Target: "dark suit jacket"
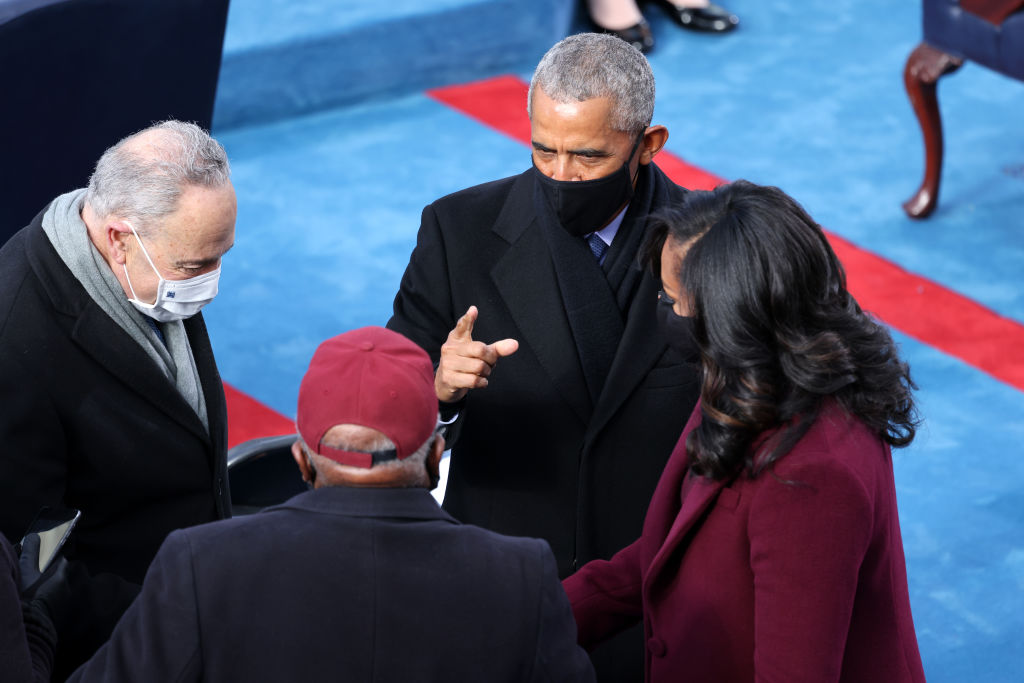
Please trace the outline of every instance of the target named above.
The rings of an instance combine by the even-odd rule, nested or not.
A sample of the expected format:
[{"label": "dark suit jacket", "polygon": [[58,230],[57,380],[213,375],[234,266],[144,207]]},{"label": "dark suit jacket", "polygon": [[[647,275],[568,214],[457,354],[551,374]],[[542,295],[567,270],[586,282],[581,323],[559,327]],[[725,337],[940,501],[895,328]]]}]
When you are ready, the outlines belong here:
[{"label": "dark suit jacket", "polygon": [[75,667],[102,642],[135,594],[157,549],[171,530],[230,516],[226,469],[226,408],[223,390],[201,314],[185,322],[205,396],[210,426],[209,434],[179,392],[138,345],[88,295],[57,254],[41,227],[41,214],[0,249],[0,479],[0,531],[16,542],[42,504],[80,508],[82,516],[65,548],[79,605],[73,611],[81,620],[73,634],[63,633],[58,646],[58,677],[72,658]]},{"label": "dark suit jacket", "polygon": [[688,474],[685,438],[701,417],[696,409],[658,485],[639,539],[609,561],[595,561],[564,581],[579,626],[581,643],[589,647],[642,618],[647,638],[647,680],[654,682],[709,681],[863,682],[918,683],[924,679],[910,607],[889,447],[834,404],[827,404],[815,425],[773,469],[752,480],[742,475],[733,482],[712,482]]},{"label": "dark suit jacket", "polygon": [[[388,327],[408,336],[438,361],[440,347],[460,316],[473,304],[480,308],[473,338],[489,343],[510,336],[520,341],[519,351],[497,363],[486,388],[471,391],[461,407],[460,430],[454,444],[444,507],[460,520],[508,534],[544,537],[551,545],[563,577],[587,560],[607,557],[636,538],[657,479],[696,398],[695,370],[677,352],[669,350],[656,325],[655,310],[659,281],[637,265],[635,252],[624,256],[636,272],[635,285],[617,301],[603,277],[573,312],[566,309],[565,278],[574,275],[552,256],[552,240],[536,211],[533,174],[528,173],[471,188],[440,199],[424,209],[416,246],[398,292]],[[622,235],[630,225],[644,231],[649,213],[678,202],[685,193],[653,165],[641,167],[636,194],[619,230]],[[592,395],[593,377],[587,376],[580,350],[586,339],[605,334],[609,314],[622,329],[621,338],[611,338],[613,357],[599,396]],[[580,238],[581,266],[601,270]]]},{"label": "dark suit jacket", "polygon": [[373,681],[377,682],[534,681],[589,681],[594,677],[586,653],[578,646],[571,612],[546,544],[536,539],[509,538],[459,523],[443,512],[425,489],[362,489],[339,487],[310,491],[258,514],[174,532],[158,553],[139,597],[116,628],[111,641],[73,677],[72,681]]}]

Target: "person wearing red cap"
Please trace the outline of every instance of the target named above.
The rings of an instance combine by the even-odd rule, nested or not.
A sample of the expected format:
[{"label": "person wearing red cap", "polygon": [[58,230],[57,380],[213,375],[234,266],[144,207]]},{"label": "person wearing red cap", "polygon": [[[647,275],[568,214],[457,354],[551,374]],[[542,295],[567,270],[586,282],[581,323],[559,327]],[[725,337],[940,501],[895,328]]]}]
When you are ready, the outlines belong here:
[{"label": "person wearing red cap", "polygon": [[401,334],[371,326],[334,337],[320,344],[300,385],[294,457],[311,490],[258,514],[172,532],[156,557],[139,596],[102,649],[71,677],[70,681],[288,681],[593,681],[594,673],[586,653],[576,644],[576,627],[549,548],[543,540],[508,537],[457,522],[439,507],[429,492],[436,484],[444,440],[437,432],[438,405],[434,389],[434,369],[427,354]]}]

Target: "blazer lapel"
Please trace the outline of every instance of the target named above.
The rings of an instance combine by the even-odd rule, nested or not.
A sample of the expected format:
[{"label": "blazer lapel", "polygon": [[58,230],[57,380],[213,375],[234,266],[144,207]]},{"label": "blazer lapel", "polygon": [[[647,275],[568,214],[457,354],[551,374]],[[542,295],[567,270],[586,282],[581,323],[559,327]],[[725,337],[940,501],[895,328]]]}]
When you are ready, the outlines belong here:
[{"label": "blazer lapel", "polygon": [[527,172],[516,182],[493,228],[510,246],[491,269],[491,277],[523,338],[522,342],[534,354],[556,388],[565,400],[583,421],[588,421],[593,408],[569,323],[559,293],[556,273],[547,242],[542,233],[532,203],[532,183]]}]

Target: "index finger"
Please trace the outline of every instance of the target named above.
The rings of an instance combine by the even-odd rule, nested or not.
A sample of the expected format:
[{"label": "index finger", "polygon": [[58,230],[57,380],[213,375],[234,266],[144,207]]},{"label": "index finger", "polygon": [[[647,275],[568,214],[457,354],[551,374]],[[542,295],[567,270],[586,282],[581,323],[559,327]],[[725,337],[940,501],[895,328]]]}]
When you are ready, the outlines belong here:
[{"label": "index finger", "polygon": [[466,312],[457,322],[455,327],[450,334],[448,338],[464,340],[472,340],[472,334],[474,325],[478,314],[478,310],[476,306],[470,306]]}]

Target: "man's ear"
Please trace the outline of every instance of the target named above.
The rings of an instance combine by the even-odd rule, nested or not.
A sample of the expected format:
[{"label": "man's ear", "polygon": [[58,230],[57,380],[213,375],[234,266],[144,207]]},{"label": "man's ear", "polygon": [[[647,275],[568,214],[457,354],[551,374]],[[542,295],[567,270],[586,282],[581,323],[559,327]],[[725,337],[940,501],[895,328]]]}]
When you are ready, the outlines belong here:
[{"label": "man's ear", "polygon": [[445,446],[445,439],[438,433],[430,450],[425,461],[425,465],[431,485],[429,490],[433,490],[436,487],[440,480],[439,466]]},{"label": "man's ear", "polygon": [[106,239],[106,244],[110,257],[114,262],[122,265],[126,263],[127,243],[132,237],[132,234],[126,223],[117,220],[109,219],[104,224],[104,232]]},{"label": "man's ear", "polygon": [[301,440],[296,440],[292,445],[291,449],[293,457],[301,473],[303,481],[307,483],[313,483],[315,476],[309,461],[303,449]]},{"label": "man's ear", "polygon": [[650,163],[658,152],[660,152],[667,142],[669,135],[667,128],[661,125],[647,127],[641,145],[641,153],[639,159],[640,165],[646,165]]}]

